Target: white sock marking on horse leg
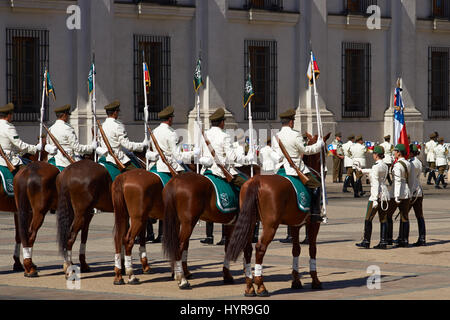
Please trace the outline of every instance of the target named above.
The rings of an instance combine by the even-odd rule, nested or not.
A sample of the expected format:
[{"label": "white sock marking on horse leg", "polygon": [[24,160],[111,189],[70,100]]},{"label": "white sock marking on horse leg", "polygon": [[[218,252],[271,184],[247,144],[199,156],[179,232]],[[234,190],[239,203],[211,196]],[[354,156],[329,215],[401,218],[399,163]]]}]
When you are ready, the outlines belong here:
[{"label": "white sock marking on horse leg", "polygon": [[21,245],[20,243],[16,243],[15,246],[14,253],[14,257],[20,258],[20,251]]},{"label": "white sock marking on horse leg", "polygon": [[146,247],[144,246],[140,246],[139,249],[139,255],[141,259],[147,258]]},{"label": "white sock marking on horse leg", "polygon": [[83,244],[83,243],[80,244],[79,255],[85,255],[86,253],[86,243]]},{"label": "white sock marking on horse leg", "polygon": [[188,251],[186,250],[185,249],[182,253],[182,260],[180,261],[184,262],[187,262],[188,256]]},{"label": "white sock marking on horse leg", "polygon": [[251,262],[247,264],[246,261],[245,257],[243,258],[243,262],[244,272],[246,277],[252,279],[253,277],[252,273]]},{"label": "white sock marking on horse leg", "polygon": [[116,253],[114,259],[114,264],[117,269],[121,269],[122,268],[121,263],[121,255],[120,253]]},{"label": "white sock marking on horse leg", "polygon": [[129,256],[125,256],[125,260],[124,262],[126,274],[130,276],[133,275],[132,261],[132,257],[131,255]]},{"label": "white sock marking on horse leg", "polygon": [[32,249],[34,248],[30,247],[25,248],[24,246],[23,251],[23,259],[31,259],[32,257]]},{"label": "white sock marking on horse leg", "polygon": [[293,264],[292,268],[294,272],[295,271],[298,272],[299,270],[299,257],[297,256],[298,257],[293,257]]},{"label": "white sock marking on horse leg", "polygon": [[183,260],[178,260],[180,261],[176,261],[175,264],[174,270],[175,274],[180,273],[178,274],[183,274],[182,261]]},{"label": "white sock marking on horse leg", "polygon": [[72,261],[72,251],[70,250],[66,250],[64,253],[64,261],[65,263],[69,263],[69,265]]},{"label": "white sock marking on horse leg", "polygon": [[229,271],[230,267],[230,263],[225,257],[223,264],[224,268],[228,269]]},{"label": "white sock marking on horse leg", "polygon": [[263,268],[262,264],[255,264],[255,276],[260,276],[258,277],[262,276],[262,272]]},{"label": "white sock marking on horse leg", "polygon": [[310,259],[310,271],[316,271],[316,259]]}]

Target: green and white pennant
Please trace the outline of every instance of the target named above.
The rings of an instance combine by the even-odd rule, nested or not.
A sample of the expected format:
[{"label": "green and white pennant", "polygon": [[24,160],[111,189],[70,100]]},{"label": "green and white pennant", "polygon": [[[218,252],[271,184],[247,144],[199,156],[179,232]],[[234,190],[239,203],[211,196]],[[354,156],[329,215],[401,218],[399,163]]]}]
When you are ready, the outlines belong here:
[{"label": "green and white pennant", "polygon": [[194,74],[194,81],[193,79],[194,87],[195,91],[197,92],[200,86],[203,85],[203,81],[201,73],[201,59],[199,58],[197,62],[196,68]]},{"label": "green and white pennant", "polygon": [[244,91],[243,102],[244,108],[247,106],[251,99],[254,95],[253,87],[252,85],[250,72],[249,71],[245,84]]}]

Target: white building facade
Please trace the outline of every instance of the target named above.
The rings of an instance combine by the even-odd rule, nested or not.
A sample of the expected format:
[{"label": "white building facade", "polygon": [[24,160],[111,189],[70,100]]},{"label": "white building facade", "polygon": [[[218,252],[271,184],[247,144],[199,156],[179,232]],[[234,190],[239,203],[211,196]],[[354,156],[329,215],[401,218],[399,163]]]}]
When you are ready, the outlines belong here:
[{"label": "white building facade", "polygon": [[[56,93],[56,101],[47,99],[47,121],[54,122],[53,108],[70,103],[73,108],[71,122],[83,143],[91,138],[92,117],[91,104],[87,88],[87,77],[95,52],[97,116],[106,117],[103,107],[115,99],[121,100],[121,120],[125,123],[131,140],[141,141],[144,133],[143,120],[142,55],[149,65],[152,84],[149,98],[151,126],[157,124],[157,113],[169,104],[175,108],[175,127],[192,131],[195,115],[196,98],[193,86],[193,75],[197,59],[201,54],[204,85],[200,91],[200,106],[203,123],[219,106],[227,109],[228,127],[248,129],[247,111],[242,104],[244,83],[249,60],[255,94],[252,106],[255,129],[279,128],[279,114],[289,108],[297,108],[297,130],[316,133],[316,115],[313,94],[306,75],[312,48],[321,72],[317,85],[324,133],[362,134],[366,140],[382,142],[383,135],[393,132],[393,92],[398,78],[402,78],[407,130],[413,140],[426,141],[430,133],[436,131],[445,138],[450,138],[449,66],[450,34],[450,1],[446,0],[157,0],[146,1],[82,0],[0,0],[0,72],[0,104],[16,103],[16,124],[23,139],[30,142],[37,139],[43,68],[48,67]],[[374,20],[373,11],[367,14],[367,8],[372,5],[380,7],[380,20]],[[379,28],[369,29],[368,21],[374,25]],[[192,141],[191,133],[185,139]]]}]

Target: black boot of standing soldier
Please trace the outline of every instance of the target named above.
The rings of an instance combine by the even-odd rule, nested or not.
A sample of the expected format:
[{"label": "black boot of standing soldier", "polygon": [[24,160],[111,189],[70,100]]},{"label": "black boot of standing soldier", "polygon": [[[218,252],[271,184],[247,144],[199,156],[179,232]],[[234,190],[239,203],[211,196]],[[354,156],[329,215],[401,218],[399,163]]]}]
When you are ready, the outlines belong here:
[{"label": "black boot of standing soldier", "polygon": [[418,228],[419,233],[419,237],[417,242],[412,245],[414,246],[425,246],[426,244],[425,236],[426,234],[425,222],[423,217],[419,218],[417,218]]},{"label": "black boot of standing soldier", "polygon": [[370,248],[370,243],[372,231],[372,221],[366,220],[365,219],[364,233],[362,242],[354,244],[357,246],[362,248],[366,248],[366,249]]},{"label": "black boot of standing soldier", "polygon": [[152,243],[160,243],[162,242],[163,232],[163,221],[161,220],[159,220],[158,227],[158,235],[156,239],[154,239]]},{"label": "black boot of standing soldier", "polygon": [[221,240],[217,243],[215,244],[218,245],[225,245],[226,240],[225,229],[224,225],[222,225],[222,231]]},{"label": "black boot of standing soldier", "polygon": [[284,239],[280,240],[280,242],[285,243],[292,243],[292,239],[290,226],[287,226],[287,237]]},{"label": "black boot of standing soldier", "polygon": [[374,249],[386,249],[387,247],[386,237],[387,233],[387,222],[385,222],[380,224],[380,241],[378,245],[374,246]]},{"label": "black boot of standing soldier", "polygon": [[214,224],[211,222],[206,222],[206,238],[200,241],[201,243],[206,244],[213,244],[213,232]]}]

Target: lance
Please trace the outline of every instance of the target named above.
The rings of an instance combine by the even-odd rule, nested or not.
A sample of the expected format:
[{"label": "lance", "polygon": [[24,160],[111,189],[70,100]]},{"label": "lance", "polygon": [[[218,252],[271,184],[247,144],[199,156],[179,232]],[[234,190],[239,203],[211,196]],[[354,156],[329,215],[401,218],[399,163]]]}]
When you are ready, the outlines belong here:
[{"label": "lance", "polygon": [[[143,57],[143,84],[144,92],[143,90],[144,96],[144,135],[146,141],[148,138],[148,102],[147,93],[146,76],[146,72],[145,53],[143,49],[142,53]],[[146,169],[148,172],[149,168],[149,161],[150,160],[146,159]],[[149,77],[150,75],[149,70],[147,66]]]},{"label": "lance", "polygon": [[[43,125],[44,111],[44,107],[46,87],[47,81],[47,70],[45,67],[43,83],[42,97],[41,101],[40,118],[40,127],[39,142],[42,149],[42,145],[43,139],[42,140],[43,131]],[[43,150],[39,151],[39,161],[43,160],[42,159],[42,151]]]},{"label": "lance", "polygon": [[[92,75],[93,88],[92,103],[93,123],[93,129],[94,141],[97,141],[97,126],[96,107],[96,82],[95,77],[96,79],[95,59],[95,53],[93,53],[93,57],[92,70],[93,74]],[[97,155],[95,151],[94,154],[94,161],[97,162]]]}]

